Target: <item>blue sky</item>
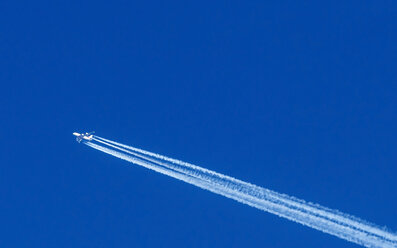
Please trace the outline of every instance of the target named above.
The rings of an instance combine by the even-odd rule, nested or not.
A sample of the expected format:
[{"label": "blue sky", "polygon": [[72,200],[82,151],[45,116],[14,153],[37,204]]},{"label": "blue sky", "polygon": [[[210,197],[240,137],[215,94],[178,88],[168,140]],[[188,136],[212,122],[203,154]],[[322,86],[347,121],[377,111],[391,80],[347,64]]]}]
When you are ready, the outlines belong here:
[{"label": "blue sky", "polygon": [[268,188],[345,212],[397,231],[397,168],[397,117],[397,43],[396,20],[397,4],[392,1],[305,2],[285,1],[274,3],[259,1],[245,2],[231,1],[170,2],[38,1],[30,2],[2,1],[0,5],[0,31],[1,133],[0,210],[2,214],[0,247],[342,247],[358,246],[300,225],[130,164],[76,143],[71,132],[96,130],[100,136],[184,160]]}]

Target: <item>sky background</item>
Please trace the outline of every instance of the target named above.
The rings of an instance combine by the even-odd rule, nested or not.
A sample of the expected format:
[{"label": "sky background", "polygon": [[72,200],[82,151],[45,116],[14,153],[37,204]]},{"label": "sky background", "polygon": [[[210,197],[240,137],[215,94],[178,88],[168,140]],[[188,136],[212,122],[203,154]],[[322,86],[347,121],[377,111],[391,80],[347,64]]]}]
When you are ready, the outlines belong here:
[{"label": "sky background", "polygon": [[393,1],[204,1],[7,1],[0,1],[0,128],[0,247],[351,247],[358,246],[148,170],[130,164],[75,142],[72,132],[96,131],[99,136],[180,159],[280,192],[346,212],[397,232],[397,98],[397,3]]}]

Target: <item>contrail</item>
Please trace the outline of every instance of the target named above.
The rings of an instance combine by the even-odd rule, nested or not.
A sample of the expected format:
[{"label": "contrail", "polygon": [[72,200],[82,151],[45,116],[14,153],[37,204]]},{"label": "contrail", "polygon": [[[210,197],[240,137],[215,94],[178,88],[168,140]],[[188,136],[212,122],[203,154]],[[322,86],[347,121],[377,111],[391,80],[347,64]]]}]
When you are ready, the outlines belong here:
[{"label": "contrail", "polygon": [[[381,236],[387,236],[388,238],[396,240],[396,236],[371,224],[352,216],[311,203],[307,203],[303,201],[287,195],[277,193],[273,191],[266,190],[270,197],[274,196],[273,199],[276,199],[286,204],[290,204],[294,207],[301,207],[308,211],[312,211],[312,212],[327,218],[329,212],[334,215],[333,217],[341,223],[346,223],[346,225],[354,224],[360,226],[360,228],[368,232],[372,232]],[[219,183],[226,179],[230,186],[232,182],[239,185],[240,189],[243,185],[249,187],[250,191],[255,194],[259,194],[260,197],[264,197],[262,193],[265,189],[239,180],[234,178],[223,175],[185,162],[170,158],[165,156],[129,146],[99,137],[95,137],[94,139],[99,142],[106,142],[128,149],[127,151],[126,152],[135,156],[141,156],[139,153],[161,160],[173,163],[185,167],[183,172],[193,175],[203,176],[203,174],[208,173],[215,183]],[[186,168],[192,169],[193,171],[189,173],[189,172]],[[156,162],[158,163],[164,166],[164,162]],[[221,181],[214,177],[218,177],[222,179]],[[327,212],[324,216],[324,211]],[[128,151],[129,150],[135,151],[134,152]],[[198,173],[198,171],[202,172],[204,173]]]},{"label": "contrail", "polygon": [[[213,171],[191,164],[154,153],[122,144],[96,136],[95,135],[92,142],[85,142],[86,145],[114,156],[133,163],[142,166],[213,192],[257,208],[277,215],[349,241],[368,247],[397,247],[397,235],[381,228],[352,216],[311,203],[306,202],[287,195],[278,193]],[[101,144],[95,144],[94,141]]]}]

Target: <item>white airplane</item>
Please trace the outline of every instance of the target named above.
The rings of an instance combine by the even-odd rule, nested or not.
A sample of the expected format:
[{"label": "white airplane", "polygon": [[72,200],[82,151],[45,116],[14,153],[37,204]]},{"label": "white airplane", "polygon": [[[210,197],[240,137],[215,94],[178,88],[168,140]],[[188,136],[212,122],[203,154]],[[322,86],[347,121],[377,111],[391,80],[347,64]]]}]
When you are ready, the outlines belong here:
[{"label": "white airplane", "polygon": [[80,143],[82,140],[87,141],[91,141],[93,139],[93,135],[94,131],[92,132],[87,133],[83,134],[85,133],[79,134],[81,133],[74,132],[73,135],[76,136],[76,140]]}]

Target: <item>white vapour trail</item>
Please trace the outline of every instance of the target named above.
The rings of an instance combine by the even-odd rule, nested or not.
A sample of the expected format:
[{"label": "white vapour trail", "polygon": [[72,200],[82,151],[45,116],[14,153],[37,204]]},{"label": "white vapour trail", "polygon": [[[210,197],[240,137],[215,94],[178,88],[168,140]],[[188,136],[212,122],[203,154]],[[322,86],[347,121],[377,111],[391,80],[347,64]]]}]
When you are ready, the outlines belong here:
[{"label": "white vapour trail", "polygon": [[309,211],[315,214],[344,225],[350,226],[366,233],[372,234],[389,239],[392,241],[397,242],[397,236],[370,223],[364,221],[353,216],[348,215],[335,210],[329,209],[316,204],[306,202],[302,200],[253,185],[231,177],[218,173],[209,170],[195,165],[154,153],[137,148],[129,146],[97,136],[93,138],[99,142],[103,142],[127,149],[127,152],[135,156],[139,155],[139,154],[158,159],[159,163],[170,162],[167,166],[178,165],[183,168],[183,172],[193,176],[197,176],[204,178],[203,175],[207,175],[211,181],[218,183],[227,182],[229,187],[233,186],[240,187],[240,190],[249,189],[250,193],[262,198],[264,197],[271,198],[276,201],[278,201],[291,207],[300,208],[305,211]]},{"label": "white vapour trail", "polygon": [[86,144],[96,149],[128,161],[159,172],[208,190],[236,200],[246,204],[269,212],[277,215],[339,237],[368,247],[397,247],[397,237],[393,234],[346,215],[340,217],[341,213],[334,211],[312,204],[256,186],[206,169],[180,161],[114,142],[96,136],[95,140],[107,146],[119,150],[117,151],[88,142]]}]

